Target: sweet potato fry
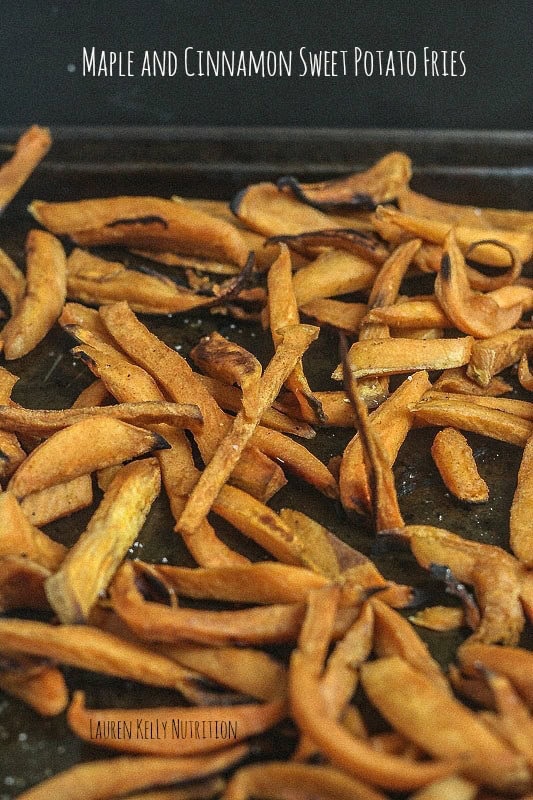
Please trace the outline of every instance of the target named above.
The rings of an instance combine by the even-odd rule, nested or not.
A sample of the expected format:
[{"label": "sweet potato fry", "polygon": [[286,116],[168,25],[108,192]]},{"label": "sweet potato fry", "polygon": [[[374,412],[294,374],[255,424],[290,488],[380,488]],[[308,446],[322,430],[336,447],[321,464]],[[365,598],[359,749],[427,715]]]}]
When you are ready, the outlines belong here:
[{"label": "sweet potato fry", "polygon": [[520,418],[524,420],[533,421],[533,403],[526,401],[510,398],[496,397],[473,394],[465,394],[441,391],[437,391],[429,390],[424,396],[423,401],[428,400],[435,400],[439,401],[446,400],[469,403],[485,408],[497,410]]},{"label": "sweet potato fry", "polygon": [[500,735],[518,752],[522,754],[531,769],[533,765],[533,722],[530,712],[518,695],[507,677],[487,671],[485,677],[495,698],[497,716],[491,717],[496,724],[495,732]]},{"label": "sweet potato fry", "polygon": [[9,256],[0,248],[0,291],[6,298],[10,307],[11,317],[16,313],[25,294],[26,290],[26,279],[23,273]]},{"label": "sweet potato fry", "polygon": [[390,326],[396,329],[407,329],[431,327],[453,328],[453,325],[442,309],[436,298],[430,296],[417,298],[407,299],[381,307],[376,307],[369,309],[365,317],[365,322],[372,323],[379,323]]},{"label": "sweet potato fry", "polygon": [[150,426],[159,423],[164,423],[197,431],[203,422],[198,407],[194,405],[151,401],[137,403],[124,403],[116,405],[75,408],[60,410],[36,410],[0,405],[0,429],[26,434],[46,437],[64,428],[90,417],[103,417],[115,419],[140,427]]},{"label": "sweet potato fry", "polygon": [[495,736],[476,718],[475,714],[439,687],[429,678],[398,656],[391,656],[362,664],[361,679],[366,693],[371,701],[396,729],[432,755],[446,759],[464,759],[459,772],[466,777],[496,789],[507,791],[522,791],[529,785],[529,771],[524,760]]},{"label": "sweet potato fry", "polygon": [[519,560],[528,568],[533,567],[533,531],[532,527],[533,507],[533,434],[525,446],[510,514],[510,547]]},{"label": "sweet potato fry", "polygon": [[313,326],[296,325],[286,328],[282,342],[264,371],[260,384],[255,418],[249,419],[241,412],[236,416],[232,427],[219,446],[190,495],[188,502],[178,523],[177,529],[190,535],[207,515],[218,493],[237,463],[244,448],[249,441],[265,409],[271,406],[283,383],[309,345],[318,334],[319,329]]},{"label": "sweet potato fry", "polygon": [[5,556],[0,558],[0,613],[19,608],[48,608],[48,602],[44,593],[44,586],[46,579],[50,576],[50,571],[38,563],[21,556]]},{"label": "sweet potato fry", "polygon": [[302,255],[311,258],[317,255],[325,248],[330,248],[345,251],[362,257],[376,264],[382,264],[389,255],[389,249],[380,236],[373,231],[370,226],[361,219],[357,219],[358,228],[337,228],[305,232],[297,235],[279,235],[270,237],[267,242],[286,244],[293,253]]},{"label": "sweet potato fry", "polygon": [[533,663],[533,654],[528,650],[517,647],[500,646],[468,641],[458,649],[458,657],[462,671],[469,676],[479,677],[481,668],[507,677],[529,707],[533,709],[533,671],[531,667]]},{"label": "sweet potato fry", "polygon": [[[176,402],[195,403],[200,409],[204,423],[196,438],[200,452],[205,463],[209,462],[231,424],[203,384],[195,376],[185,359],[152,334],[138,320],[124,302],[101,308],[100,313],[113,337],[135,361],[157,379],[158,383],[169,397]],[[256,451],[247,449],[232,476],[232,481],[262,500],[269,498],[286,482],[281,469],[269,459]]]},{"label": "sweet potato fry", "polygon": [[59,241],[49,233],[39,230],[31,230],[26,241],[27,266],[26,273],[26,292],[15,312],[2,331],[5,358],[10,360],[19,358],[31,351],[45,336],[59,316],[66,297],[66,263],[64,251]]},{"label": "sweet potato fry", "polygon": [[[83,740],[119,751],[166,757],[204,754],[222,749],[267,730],[283,718],[286,704],[281,699],[269,703],[226,706],[211,706],[207,708],[165,707],[134,709],[98,709],[90,712],[85,706],[85,694],[78,690],[74,694],[67,713],[67,721],[72,731]],[[198,725],[202,736],[194,736]],[[117,730],[122,730],[124,736],[116,735]],[[156,729],[157,735],[149,734]]]},{"label": "sweet potato fry", "polygon": [[58,483],[62,483],[100,468],[120,463],[151,451],[168,448],[168,443],[160,435],[111,418],[94,416],[83,420],[57,432],[35,449],[19,468],[11,480],[8,487],[16,497],[22,497]]},{"label": "sweet potato fry", "polygon": [[11,476],[26,459],[26,453],[22,448],[15,434],[5,431],[0,431],[0,478],[7,478]]},{"label": "sweet potato fry", "polygon": [[55,716],[62,713],[66,709],[69,699],[68,690],[62,673],[58,668],[41,663],[29,664],[0,671],[0,689],[10,695],[17,697],[43,716]]},{"label": "sweet potato fry", "polygon": [[492,378],[486,387],[482,387],[477,383],[469,378],[466,373],[465,368],[451,368],[453,369],[444,370],[433,385],[433,389],[444,392],[449,393],[484,396],[489,397],[498,397],[512,391],[512,386],[499,377]]},{"label": "sweet potato fry", "polygon": [[317,299],[333,297],[369,288],[372,284],[376,273],[376,267],[368,261],[352,254],[336,250],[331,250],[320,255],[312,262],[298,271],[293,278],[293,285],[298,307],[300,308]]},{"label": "sweet potato fry", "polygon": [[[358,379],[370,375],[388,375],[414,372],[420,370],[437,370],[460,366],[469,362],[473,341],[470,336],[454,339],[432,339],[428,340],[398,339],[380,339],[356,342],[351,346],[348,356],[349,363],[354,376]],[[342,370],[340,364],[331,377],[335,380],[342,380]]]},{"label": "sweet potato fry", "polygon": [[111,800],[118,795],[156,786],[182,783],[226,771],[237,764],[249,754],[249,746],[239,745],[221,752],[207,755],[186,757],[124,756],[79,764],[46,780],[21,794],[21,800],[48,800],[53,797],[57,800]]},{"label": "sweet potato fry", "polygon": [[363,303],[354,303],[326,298],[318,298],[305,304],[300,307],[300,311],[305,315],[311,318],[320,325],[326,325],[340,329],[349,334],[357,334],[359,330],[361,323],[367,312],[367,306]]},{"label": "sweet potato fry", "polygon": [[[430,387],[427,372],[419,372],[403,383],[370,417],[371,422],[378,432],[383,446],[392,465],[411,425],[413,417],[408,409],[410,404],[417,401]],[[363,511],[369,508],[370,500],[369,489],[364,466],[361,442],[357,434],[350,442],[345,449],[340,468],[339,485],[342,504],[347,511]]]},{"label": "sweet potato fry", "polygon": [[24,131],[16,143],[14,152],[10,159],[2,164],[0,171],[0,212],[1,214],[21,188],[34,170],[47,153],[52,143],[50,132],[47,128],[34,125]]},{"label": "sweet potato fry", "polygon": [[92,607],[100,595],[106,588],[118,566],[135,540],[160,489],[160,471],[156,459],[143,459],[124,466],[115,477],[86,529],[67,554],[58,571],[46,581],[46,594],[51,605],[62,623],[72,624],[86,621]]},{"label": "sweet potato fry", "polygon": [[447,399],[445,395],[442,400],[431,397],[427,400],[423,398],[410,408],[417,421],[423,421],[431,425],[450,426],[463,430],[481,434],[502,441],[524,447],[529,437],[533,432],[533,423],[514,414],[480,405],[477,401],[483,398],[472,398],[476,401],[468,402],[465,398],[455,399]]},{"label": "sweet potato fry", "polygon": [[[61,326],[68,332],[75,336],[76,330],[82,330],[87,331],[100,342],[117,350],[121,350],[107,330],[97,310],[75,302],[66,302],[58,321]],[[92,339],[89,343],[95,345],[96,341]]]},{"label": "sweet potato fry", "polygon": [[34,525],[38,527],[60,518],[70,515],[90,505],[93,499],[92,481],[90,475],[82,475],[66,483],[58,484],[28,495],[21,499],[20,505],[28,520]]},{"label": "sweet potato fry", "polygon": [[36,220],[49,230],[59,235],[68,235],[75,242],[84,246],[108,244],[122,245],[148,250],[162,251],[176,249],[186,254],[230,261],[242,267],[248,258],[248,250],[237,229],[231,225],[182,203],[175,203],[161,198],[125,196],[85,200],[76,202],[50,203],[37,200],[30,205],[29,210]]},{"label": "sweet potato fry", "polygon": [[527,391],[533,392],[533,374],[529,368],[528,357],[524,352],[521,357],[518,366],[518,379],[522,387]]},{"label": "sweet potato fry", "polygon": [[285,762],[268,762],[240,768],[229,781],[221,800],[247,800],[251,797],[319,797],[323,800],[385,800],[385,795],[371,788],[354,777],[350,777],[333,767]]},{"label": "sweet potato fry", "polygon": [[52,625],[47,623],[27,620],[2,618],[0,622],[0,652],[8,654],[23,654],[47,658],[64,664],[140,682],[146,684],[176,689],[186,696],[190,695],[198,679],[198,675],[157,654],[144,647],[87,625]]},{"label": "sweet potato fry", "polygon": [[294,535],[295,541],[299,543],[302,561],[308,565],[308,567],[330,579],[336,579],[339,575],[339,563],[335,549],[335,541],[339,541],[322,525],[296,509],[282,508],[279,515],[282,522],[287,525]]},{"label": "sweet potato fry", "polygon": [[391,152],[381,158],[367,170],[322,182],[303,184],[293,177],[284,177],[279,179],[277,185],[280,190],[293,192],[302,201],[316,208],[325,208],[341,206],[364,210],[374,210],[378,204],[394,202],[406,189],[412,175],[412,166],[410,158],[404,152]]},{"label": "sweet potato fry", "polygon": [[[394,224],[409,233],[430,242],[442,245],[450,231],[454,229],[457,242],[462,252],[466,253],[474,243],[489,239],[496,240],[500,243],[515,248],[521,261],[526,264],[533,253],[533,237],[530,231],[521,232],[495,228],[490,229],[464,225],[453,226],[446,222],[403,213],[389,206],[381,206],[375,211],[378,219]],[[489,244],[484,244],[477,247],[476,252],[476,260],[483,264],[494,267],[507,267],[509,263],[509,257],[499,245]]]},{"label": "sweet potato fry", "polygon": [[30,523],[14,495],[10,491],[0,492],[0,556],[14,556],[25,557],[54,572],[59,566],[68,550],[65,546],[55,541]]},{"label": "sweet potato fry", "polygon": [[465,437],[454,428],[447,427],[441,430],[435,437],[431,450],[434,461],[446,487],[455,497],[466,502],[473,503],[487,502],[489,495],[488,486],[479,474],[472,451]]},{"label": "sweet potato fry", "polygon": [[493,377],[507,367],[517,362],[523,354],[527,354],[533,350],[533,331],[517,329],[504,332],[483,341],[474,342],[470,362],[467,369],[468,376],[482,386],[487,386]]},{"label": "sweet potato fry", "polygon": [[465,624],[463,608],[453,606],[446,606],[438,605],[436,606],[429,606],[417,612],[413,615],[409,616],[409,621],[413,623],[414,625],[436,631],[450,631],[457,630]]}]

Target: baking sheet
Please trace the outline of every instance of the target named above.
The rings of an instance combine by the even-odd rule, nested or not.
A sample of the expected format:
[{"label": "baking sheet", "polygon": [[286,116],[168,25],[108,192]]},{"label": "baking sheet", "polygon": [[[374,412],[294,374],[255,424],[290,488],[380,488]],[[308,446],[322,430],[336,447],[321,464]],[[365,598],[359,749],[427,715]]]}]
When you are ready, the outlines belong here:
[{"label": "baking sheet", "polygon": [[[275,178],[286,173],[314,179],[366,167],[390,149],[404,149],[415,162],[414,188],[443,200],[528,208],[533,194],[532,135],[516,133],[325,131],[197,130],[55,130],[52,151],[0,221],[0,245],[21,265],[24,241],[32,221],[24,210],[30,199],[62,200],[123,193],[196,196],[228,199],[250,181]],[[451,497],[441,482],[428,452],[434,429],[424,429],[411,433],[394,466],[401,507],[406,522],[428,523],[454,530],[469,538],[505,546],[508,536],[508,518],[521,452],[518,448],[469,435],[480,471],[491,489],[488,504],[468,507]],[[63,716],[44,720],[21,703],[0,693],[0,800],[10,800],[27,787],[81,760],[105,757],[106,751],[81,742],[69,733]],[[404,553],[378,550],[364,520],[347,520],[339,506],[292,478],[271,502],[276,509],[287,505],[303,511],[329,527],[345,541],[373,557],[385,576],[418,586],[425,602],[443,602],[444,591]],[[21,377],[13,396],[18,402],[37,409],[66,407],[93,378],[85,366],[68,354],[73,342],[56,327],[30,355],[6,366]],[[204,312],[172,317],[143,317],[143,321],[166,342],[185,355],[201,336],[215,329],[267,359],[271,351],[270,339],[257,326]],[[86,689],[88,706],[171,704],[176,694],[67,668],[68,687]],[[148,561],[190,564],[190,558],[175,533],[166,500],[159,498],[132,553]],[[316,389],[339,388],[329,379],[338,342],[333,332],[323,331],[305,359],[310,385]],[[319,431],[317,437],[306,444],[324,461],[341,452],[353,432],[336,429]],[[90,508],[45,527],[46,532],[69,546],[90,516]],[[435,634],[418,629],[442,664],[448,664],[464,634]],[[238,548],[252,548],[226,525],[222,534]],[[16,132],[0,131],[1,142],[13,142]],[[280,740],[279,747],[290,746],[290,737]],[[531,646],[531,636],[525,636],[523,644]],[[421,290],[413,281],[413,294]],[[513,373],[505,376],[516,384]]]}]

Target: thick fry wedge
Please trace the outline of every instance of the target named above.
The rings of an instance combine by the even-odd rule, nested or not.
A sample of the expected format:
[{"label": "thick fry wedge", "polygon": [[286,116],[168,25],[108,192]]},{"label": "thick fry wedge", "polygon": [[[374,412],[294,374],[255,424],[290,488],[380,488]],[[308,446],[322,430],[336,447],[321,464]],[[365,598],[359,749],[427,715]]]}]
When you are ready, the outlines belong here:
[{"label": "thick fry wedge", "polygon": [[53,485],[91,472],[97,469],[117,464],[151,451],[169,448],[168,443],[160,435],[105,416],[93,416],[83,420],[57,432],[35,449],[19,468],[9,483],[9,488],[15,496],[22,497]]},{"label": "thick fry wedge", "polygon": [[333,297],[369,288],[372,284],[376,274],[376,267],[368,261],[358,256],[338,250],[331,250],[324,253],[311,263],[298,271],[293,278],[293,285],[298,307],[300,308],[317,299]]},{"label": "thick fry wedge", "polygon": [[3,164],[0,170],[0,214],[21,188],[34,170],[47,153],[52,143],[50,132],[47,128],[34,125],[22,133],[15,146],[15,150],[11,158]]},{"label": "thick fry wedge", "polygon": [[217,259],[226,259],[242,267],[247,260],[248,250],[237,229],[225,221],[213,217],[187,205],[153,197],[131,197],[127,196],[86,200],[63,203],[49,203],[36,200],[30,205],[29,210],[36,220],[53,233],[70,236],[76,243],[81,245],[116,244],[148,250],[162,251],[176,249],[187,254]]},{"label": "thick fry wedge", "polygon": [[124,466],[115,477],[86,529],[67,554],[58,571],[46,581],[46,592],[49,602],[62,623],[73,624],[86,621],[92,607],[106,588],[118,566],[135,540],[160,489],[160,471],[156,459],[143,459]]},{"label": "thick fry wedge", "polygon": [[525,447],[518,475],[518,479],[510,514],[510,546],[517,558],[528,568],[533,567],[533,530],[532,526],[533,512],[533,434],[529,439]]},{"label": "thick fry wedge", "polygon": [[[371,701],[397,730],[436,757],[447,759],[462,759],[461,774],[468,778],[499,790],[510,791],[522,791],[528,786],[530,778],[529,771],[524,760],[495,736],[476,718],[475,714],[442,690],[429,678],[398,656],[391,656],[363,664],[361,668],[361,679],[366,692]],[[436,718],[440,723],[435,725]]]},{"label": "thick fry wedge", "polygon": [[519,361],[522,355],[533,351],[533,331],[517,329],[505,332],[482,341],[475,342],[472,351],[470,362],[467,369],[468,376],[482,386],[486,387],[494,376],[507,367]]},{"label": "thick fry wedge", "polygon": [[454,428],[448,427],[441,430],[435,437],[431,450],[433,458],[445,485],[452,494],[459,499],[471,503],[487,502],[489,495],[488,486],[479,474],[472,450],[464,436]]},{"label": "thick fry wedge", "polygon": [[207,755],[186,757],[166,757],[144,756],[138,757],[126,756],[89,762],[77,765],[44,781],[18,796],[23,800],[48,800],[53,797],[57,800],[111,800],[120,794],[157,786],[183,783],[225,771],[236,765],[248,755],[250,749],[245,745],[239,745],[221,752]]},{"label": "thick fry wedge", "polygon": [[30,523],[14,495],[10,491],[0,492],[0,557],[10,555],[28,558],[51,571],[55,571],[59,566],[68,550],[65,546],[55,541]]},{"label": "thick fry wedge", "polygon": [[10,695],[17,697],[43,716],[55,716],[62,713],[66,709],[69,699],[68,690],[62,673],[58,668],[40,663],[26,665],[0,671],[0,689]]},{"label": "thick fry wedge", "polygon": [[[286,704],[281,699],[269,703],[226,706],[212,706],[205,708],[165,707],[134,709],[98,709],[90,712],[85,706],[85,694],[79,691],[74,693],[67,715],[68,726],[82,739],[97,745],[125,752],[167,757],[204,754],[222,749],[267,730],[283,718]],[[122,731],[123,735],[116,735],[116,731]],[[194,735],[198,729],[202,735]]]}]

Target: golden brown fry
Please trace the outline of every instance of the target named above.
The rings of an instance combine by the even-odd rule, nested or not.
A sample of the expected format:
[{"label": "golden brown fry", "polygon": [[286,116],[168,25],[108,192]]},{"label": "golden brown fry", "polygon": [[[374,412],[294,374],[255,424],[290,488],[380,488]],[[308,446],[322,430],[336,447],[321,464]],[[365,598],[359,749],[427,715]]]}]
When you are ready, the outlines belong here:
[{"label": "golden brown fry", "polygon": [[[373,231],[371,226],[360,216],[352,222],[359,227],[337,228],[307,232],[296,235],[279,235],[271,237],[266,241],[273,243],[286,244],[294,254],[311,258],[318,255],[325,247],[348,252],[362,257],[376,264],[384,263],[389,254],[389,249],[378,234]],[[301,268],[302,264],[296,264],[294,268]]]},{"label": "golden brown fry", "polygon": [[50,132],[47,128],[34,125],[24,131],[16,143],[14,152],[10,159],[4,163],[0,169],[0,213],[2,213],[27,180],[39,163],[46,155],[52,143]]},{"label": "golden brown fry", "polygon": [[344,331],[349,334],[354,334],[358,333],[361,323],[366,314],[367,308],[366,304],[362,303],[354,303],[326,298],[317,298],[301,306],[300,311],[305,315],[311,318],[320,325],[328,325]]},{"label": "golden brown fry", "polygon": [[28,495],[21,499],[20,505],[27,519],[35,526],[41,526],[55,520],[72,514],[92,504],[93,497],[92,482],[90,475],[82,475],[68,482],[55,485]]},{"label": "golden brown fry", "polygon": [[124,403],[116,405],[72,408],[60,410],[38,410],[0,405],[0,429],[26,434],[46,437],[64,428],[90,417],[102,417],[120,420],[139,427],[147,427],[159,423],[164,423],[174,426],[198,430],[202,423],[201,415],[197,406],[157,401],[147,401],[138,403]]},{"label": "golden brown fry", "polygon": [[16,497],[22,497],[58,483],[62,483],[100,468],[120,463],[151,451],[168,448],[168,443],[160,435],[111,418],[93,416],[83,420],[57,432],[35,449],[19,468],[11,480],[8,487]]},{"label": "golden brown fry", "polygon": [[512,391],[512,386],[500,378],[496,377],[492,378],[486,387],[482,387],[467,376],[464,368],[453,368],[444,371],[433,385],[434,390],[450,393],[484,396],[489,397],[498,397]]},{"label": "golden brown fry", "polygon": [[237,229],[232,225],[182,203],[175,203],[161,198],[124,196],[59,203],[51,203],[35,200],[28,209],[35,219],[51,231],[59,235],[69,235],[78,245],[113,244],[149,250],[162,251],[176,249],[186,254],[230,261],[242,267],[247,260],[248,250]]},{"label": "golden brown fry", "polygon": [[496,725],[496,732],[502,736],[516,751],[524,756],[530,768],[533,768],[533,721],[530,713],[506,676],[500,675],[487,671],[485,677],[495,697],[495,703],[498,715],[493,718]]},{"label": "golden brown fry", "polygon": [[30,523],[14,495],[10,491],[0,492],[0,555],[3,557],[7,555],[26,557],[53,572],[58,568],[64,557],[67,550],[65,546],[55,541]]},{"label": "golden brown fry", "polygon": [[513,499],[510,516],[510,547],[519,560],[528,568],[533,567],[533,529],[532,525],[533,515],[533,434],[529,439],[525,447],[518,475],[517,484]]},{"label": "golden brown fry", "polygon": [[240,768],[230,780],[221,800],[246,800],[251,797],[298,797],[305,798],[318,797],[322,800],[385,800],[385,795],[332,767],[288,762],[268,762]]},{"label": "golden brown fry", "polygon": [[56,800],[111,800],[118,795],[152,787],[186,782],[228,770],[240,762],[249,752],[247,745],[240,745],[215,754],[186,757],[166,757],[144,756],[138,757],[124,756],[79,764],[46,780],[19,795],[21,800],[48,800],[52,797]]},{"label": "golden brown fry", "polygon": [[[195,403],[200,409],[204,423],[196,438],[200,452],[205,463],[209,461],[232,424],[221,410],[207,389],[195,375],[184,358],[152,334],[137,319],[126,303],[118,303],[100,309],[102,318],[115,339],[136,362],[155,377],[162,388],[174,402]],[[246,450],[232,475],[232,481],[262,500],[266,501],[286,482],[282,470],[268,458],[252,448]]]},{"label": "golden brown fry", "polygon": [[26,272],[26,292],[15,312],[2,331],[2,337],[4,341],[4,352],[6,359],[17,359],[31,351],[45,336],[60,315],[66,296],[66,263],[64,251],[59,240],[47,232],[39,230],[30,230],[26,242],[27,267]]},{"label": "golden brown fry", "polygon": [[[83,740],[119,751],[166,757],[204,754],[222,749],[267,730],[282,719],[285,713],[285,701],[277,700],[263,704],[253,704],[196,708],[178,707],[165,707],[134,709],[99,709],[92,711],[85,708],[85,694],[79,690],[74,694],[67,713],[67,721],[72,731]],[[117,730],[122,730],[124,736],[116,735]],[[201,735],[195,736],[196,730],[201,731]]]},{"label": "golden brown fry", "polygon": [[471,541],[441,529],[422,525],[408,525],[400,532],[409,539],[411,549],[419,564],[427,569],[434,565],[447,566],[452,572],[455,579],[473,586],[481,613],[479,625],[467,642],[497,643],[514,645],[518,643],[525,621],[520,601],[522,578],[522,569],[518,561],[498,547]]},{"label": "golden brown fry", "polygon": [[391,656],[361,665],[361,677],[364,688],[371,701],[396,729],[432,755],[447,759],[463,759],[459,772],[466,777],[494,788],[506,791],[522,791],[528,786],[530,778],[529,771],[522,757],[516,754],[494,735],[476,718],[475,714],[452,697],[450,693],[446,693],[429,678],[398,656]]},{"label": "golden brown fry", "polygon": [[448,427],[438,432],[433,442],[431,453],[438,470],[447,489],[456,497],[465,502],[474,503],[487,502],[489,495],[489,490],[486,483],[479,474],[472,450],[464,436],[454,428]]},{"label": "golden brown fry", "polygon": [[50,571],[41,565],[25,557],[12,555],[0,557],[0,613],[11,609],[24,608],[48,608],[48,603],[44,591],[45,580],[49,577]]},{"label": "golden brown fry", "polygon": [[330,579],[336,579],[339,575],[339,565],[334,546],[335,537],[322,525],[296,509],[282,508],[279,515],[281,522],[288,526],[299,546],[301,559],[309,568]]},{"label": "golden brown fry", "polygon": [[485,680],[480,677],[478,670],[475,677],[466,677],[454,664],[450,664],[448,671],[448,678],[456,694],[467,698],[477,705],[486,708],[494,708],[494,697]]},{"label": "golden brown fry", "polygon": [[[293,282],[291,259],[290,253],[286,245],[281,244],[279,256],[269,269],[267,278],[268,296],[268,316],[270,329],[274,346],[277,350],[283,340],[283,336],[280,332],[288,326],[299,324],[300,320]],[[308,422],[323,421],[323,413],[320,405],[312,393],[304,373],[301,358],[285,382],[286,389],[294,394],[304,420]]]},{"label": "golden brown fry", "polygon": [[115,477],[87,527],[67,554],[58,571],[46,581],[46,594],[50,603],[62,623],[73,624],[86,621],[90,611],[101,593],[105,590],[118,566],[135,540],[160,489],[160,471],[156,459],[143,459],[124,466]]},{"label": "golden brown fry", "polygon": [[[383,446],[392,464],[412,424],[413,418],[408,406],[419,399],[431,387],[426,372],[418,372],[400,386],[369,418],[379,434]],[[346,447],[341,463],[339,481],[341,500],[346,511],[363,511],[369,508],[370,500],[369,488],[364,465],[360,438],[357,434]]]},{"label": "golden brown fry", "polygon": [[103,381],[96,379],[80,393],[72,404],[71,408],[83,408],[106,405],[108,401],[112,399]]},{"label": "golden brown fry", "polygon": [[[351,347],[348,356],[350,366],[355,378],[360,378],[369,375],[388,375],[414,372],[420,370],[436,370],[465,365],[469,362],[473,341],[470,336],[454,339],[440,339],[418,340],[400,338],[391,340],[381,339],[355,342]],[[342,380],[342,369],[340,364],[331,376],[335,380]]]},{"label": "golden brown fry", "polygon": [[0,671],[0,690],[20,699],[40,714],[44,716],[54,716],[60,714],[66,709],[69,699],[68,690],[63,675],[58,668],[41,663],[30,664]]},{"label": "golden brown fry", "polygon": [[336,250],[330,250],[320,255],[312,262],[298,271],[293,278],[293,285],[297,303],[300,308],[317,299],[333,297],[369,288],[372,284],[376,274],[376,267],[366,260],[356,255]]},{"label": "golden brown fry", "polygon": [[484,398],[474,398],[469,403],[465,398],[455,399],[449,399],[444,395],[443,399],[422,399],[410,408],[417,421],[423,421],[431,425],[446,426],[452,426],[461,430],[477,433],[524,447],[529,437],[533,432],[533,422],[509,413],[480,405],[477,401]]},{"label": "golden brown fry", "polygon": [[458,657],[461,668],[467,675],[479,676],[479,668],[481,667],[507,677],[524,700],[528,703],[529,707],[533,709],[533,653],[525,649],[517,647],[507,647],[468,641],[458,649]]},{"label": "golden brown fry", "polygon": [[359,553],[361,561],[344,569],[342,575],[345,581],[350,582],[364,589],[375,590],[379,589],[379,596],[381,601],[394,608],[403,608],[413,603],[414,591],[412,587],[386,580],[372,561],[364,555]]},{"label": "golden brown fry", "polygon": [[[66,302],[58,321],[61,326],[68,332],[75,336],[75,331],[80,330],[87,331],[101,343],[107,345],[116,350],[120,350],[117,344],[107,330],[97,310],[74,302]],[[95,344],[94,339],[89,342]],[[95,403],[96,406],[101,403]]]},{"label": "golden brown fry", "polygon": [[471,358],[467,370],[468,376],[482,386],[487,386],[493,377],[507,367],[519,361],[522,355],[533,350],[533,331],[517,329],[504,332],[483,341],[476,342],[472,348]]},{"label": "golden brown fry", "polygon": [[533,403],[526,401],[509,398],[496,397],[473,394],[465,394],[448,392],[444,392],[430,390],[424,396],[423,401],[428,400],[446,400],[469,403],[482,407],[501,411],[525,420],[533,421]]},{"label": "golden brown fry", "polygon": [[[465,254],[474,243],[489,239],[516,249],[519,258],[523,263],[527,263],[533,253],[533,236],[530,231],[512,231],[495,228],[488,229],[467,225],[458,225],[454,227],[445,221],[430,219],[403,213],[389,206],[381,206],[375,211],[378,219],[392,224],[413,235],[433,243],[443,245],[447,236],[451,230],[455,230],[458,245]],[[487,243],[476,247],[476,260],[483,264],[495,267],[507,267],[509,263],[509,256],[499,244]]]},{"label": "golden brown fry", "polygon": [[47,623],[27,620],[1,618],[0,623],[0,652],[10,655],[19,653],[51,659],[60,663],[127,679],[150,685],[172,688],[182,692],[185,696],[189,696],[198,678],[197,674],[179,666],[174,662],[144,647],[87,625],[52,625]]},{"label": "golden brown fry", "polygon": [[291,372],[295,364],[318,334],[319,330],[315,326],[298,325],[285,328],[283,340],[265,370],[260,383],[258,400],[254,418],[249,419],[241,412],[236,416],[232,427],[220,444],[190,495],[188,502],[177,525],[178,530],[190,535],[207,515],[217,495],[237,463],[244,448],[249,441],[265,409],[271,406],[283,383]]},{"label": "golden brown fry", "polygon": [[527,391],[533,392],[533,374],[529,367],[528,358],[524,352],[521,357],[519,362],[518,369],[518,379],[522,387]]},{"label": "golden brown fry", "polygon": [[396,329],[407,329],[433,327],[449,328],[453,326],[434,296],[408,299],[382,307],[376,307],[369,309],[365,318],[365,322],[372,323],[379,323],[390,326]]},{"label": "golden brown fry", "polygon": [[[153,252],[153,251],[131,248],[130,251],[133,254],[165,266],[186,269],[193,269],[197,272],[229,276],[238,274],[240,269],[237,265],[217,260],[206,259],[194,256],[180,255],[174,252]],[[249,247],[250,251],[255,248]]]},{"label": "golden brown fry", "polygon": [[409,616],[409,621],[415,625],[436,631],[452,631],[462,627],[465,623],[463,610],[459,607],[438,605],[424,608],[413,615]]},{"label": "golden brown fry", "polygon": [[[26,290],[26,278],[22,272],[8,255],[0,248],[0,291],[6,298],[10,307],[11,317],[16,313],[25,294]],[[0,173],[0,182],[1,180],[1,171]]]}]

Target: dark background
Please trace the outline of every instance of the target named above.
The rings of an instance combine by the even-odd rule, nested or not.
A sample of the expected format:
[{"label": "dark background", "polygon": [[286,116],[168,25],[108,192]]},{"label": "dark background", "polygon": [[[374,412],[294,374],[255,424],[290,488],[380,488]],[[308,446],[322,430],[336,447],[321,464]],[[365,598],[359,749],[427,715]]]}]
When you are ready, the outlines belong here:
[{"label": "dark background", "polygon": [[[3,0],[1,7],[0,37],[1,103],[3,126],[24,126],[31,122],[54,125],[164,125],[434,128],[530,130],[532,118],[532,6],[525,0],[509,2],[482,0],[461,3],[420,1],[356,2],[212,2],[160,0],[154,2],[86,0],[82,2],[59,0]],[[321,49],[413,49],[418,54],[418,76],[311,78],[185,78],[180,57],[188,44],[197,49]],[[82,77],[82,46],[103,50],[171,49],[178,53],[181,73],[173,77]],[[424,77],[422,73],[422,47],[465,51],[466,77]]]}]

